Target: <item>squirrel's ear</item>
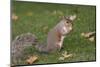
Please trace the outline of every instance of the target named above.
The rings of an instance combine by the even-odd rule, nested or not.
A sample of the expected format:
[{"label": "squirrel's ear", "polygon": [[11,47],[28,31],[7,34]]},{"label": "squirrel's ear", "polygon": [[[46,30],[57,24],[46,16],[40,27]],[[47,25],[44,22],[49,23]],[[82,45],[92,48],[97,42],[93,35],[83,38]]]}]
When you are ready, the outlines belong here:
[{"label": "squirrel's ear", "polygon": [[63,16],[62,15],[62,19],[67,19],[69,17]]},{"label": "squirrel's ear", "polygon": [[72,15],[68,18],[72,21],[76,19],[76,15]]},{"label": "squirrel's ear", "polygon": [[67,18],[65,17],[67,16],[62,16],[63,19]]}]

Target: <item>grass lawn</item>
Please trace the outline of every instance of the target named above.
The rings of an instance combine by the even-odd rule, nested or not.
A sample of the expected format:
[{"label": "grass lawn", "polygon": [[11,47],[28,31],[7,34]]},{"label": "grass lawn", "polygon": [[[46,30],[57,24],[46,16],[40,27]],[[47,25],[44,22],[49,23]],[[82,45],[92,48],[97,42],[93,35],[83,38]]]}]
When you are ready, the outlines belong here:
[{"label": "grass lawn", "polygon": [[[65,15],[71,15],[75,14],[77,15],[77,19],[75,21],[73,25],[73,31],[68,35],[66,37],[63,44],[64,48],[59,52],[48,54],[42,54],[38,52],[33,48],[35,47],[31,47],[25,50],[28,53],[24,55],[23,56],[22,61],[21,61],[17,63],[18,65],[22,64],[26,64],[25,61],[24,57],[27,55],[37,55],[39,56],[38,61],[33,64],[37,64],[52,63],[70,62],[88,61],[95,61],[96,59],[96,42],[91,42],[87,39],[81,36],[81,33],[84,32],[96,31],[96,26],[95,28],[96,20],[96,7],[94,6],[87,6],[73,5],[57,4],[41,3],[23,2],[13,1],[12,6],[12,13],[15,13],[18,17],[18,19],[16,20],[12,20],[12,40],[18,35],[29,32],[35,34],[40,42],[41,42],[45,41],[47,36],[47,32],[55,26],[59,21],[61,16]],[[59,61],[58,59],[63,51],[67,51],[69,53],[73,54],[73,57],[68,58],[62,61]]]}]

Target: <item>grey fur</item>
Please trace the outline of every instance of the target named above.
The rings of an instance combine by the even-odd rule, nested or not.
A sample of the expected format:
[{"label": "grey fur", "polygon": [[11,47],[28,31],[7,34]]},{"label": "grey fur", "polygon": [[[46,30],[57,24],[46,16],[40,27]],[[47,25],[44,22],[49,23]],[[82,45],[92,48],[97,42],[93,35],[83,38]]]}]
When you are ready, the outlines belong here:
[{"label": "grey fur", "polygon": [[13,62],[21,58],[22,56],[24,51],[23,50],[27,47],[32,46],[32,44],[36,44],[37,42],[37,38],[35,37],[36,36],[30,33],[25,33],[27,34],[22,34],[18,36],[12,41],[11,48],[11,57],[13,61]]}]

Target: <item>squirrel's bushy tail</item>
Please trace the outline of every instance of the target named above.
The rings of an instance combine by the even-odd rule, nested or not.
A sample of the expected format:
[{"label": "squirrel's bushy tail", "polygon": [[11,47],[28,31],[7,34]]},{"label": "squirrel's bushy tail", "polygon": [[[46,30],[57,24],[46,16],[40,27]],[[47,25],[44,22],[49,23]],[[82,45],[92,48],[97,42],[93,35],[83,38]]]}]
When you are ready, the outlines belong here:
[{"label": "squirrel's bushy tail", "polygon": [[35,46],[36,50],[40,52],[48,53],[49,51],[49,49],[47,49],[47,44],[41,43],[37,43]]},{"label": "squirrel's bushy tail", "polygon": [[23,57],[24,49],[28,47],[32,46],[32,44],[36,44],[37,42],[37,37],[34,35],[30,33],[27,33],[23,34],[16,36],[14,40],[12,41],[11,46],[11,53],[12,63],[16,63],[15,60],[17,61],[19,58]]}]

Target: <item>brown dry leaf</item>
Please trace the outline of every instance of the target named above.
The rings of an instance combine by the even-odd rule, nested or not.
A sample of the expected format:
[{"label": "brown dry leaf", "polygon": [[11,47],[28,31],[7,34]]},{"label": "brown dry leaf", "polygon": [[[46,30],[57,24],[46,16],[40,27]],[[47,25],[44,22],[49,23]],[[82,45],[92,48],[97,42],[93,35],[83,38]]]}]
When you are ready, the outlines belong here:
[{"label": "brown dry leaf", "polygon": [[93,42],[95,39],[95,34],[94,36],[95,32],[89,32],[87,33],[81,33],[81,37],[82,36],[86,38],[88,38],[89,41]]},{"label": "brown dry leaf", "polygon": [[91,37],[90,36],[89,41],[93,42],[95,37],[93,37],[95,36]]},{"label": "brown dry leaf", "polygon": [[38,58],[39,57],[33,55],[33,56],[30,57],[25,61],[29,64],[31,64],[35,62]]},{"label": "brown dry leaf", "polygon": [[13,13],[12,16],[12,20],[16,20],[14,21],[18,20],[18,16],[17,15]]},{"label": "brown dry leaf", "polygon": [[72,57],[72,54],[68,54],[66,50],[63,54],[62,52],[62,56],[65,58]]},{"label": "brown dry leaf", "polygon": [[68,58],[74,56],[72,54],[68,54],[63,56],[66,58]]},{"label": "brown dry leaf", "polygon": [[74,56],[72,54],[68,54],[66,50],[63,54],[62,52],[62,57],[59,57],[59,60],[66,60],[64,59]]},{"label": "brown dry leaf", "polygon": [[67,51],[65,51],[62,53],[62,57],[63,56],[67,55]]},{"label": "brown dry leaf", "polygon": [[83,36],[87,38],[91,36],[91,35],[95,33],[96,32],[88,32],[86,33],[81,33],[81,36]]},{"label": "brown dry leaf", "polygon": [[66,58],[62,57],[59,57],[58,61],[59,60],[64,60]]},{"label": "brown dry leaf", "polygon": [[89,33],[81,33],[81,36],[88,38],[90,35]]}]

